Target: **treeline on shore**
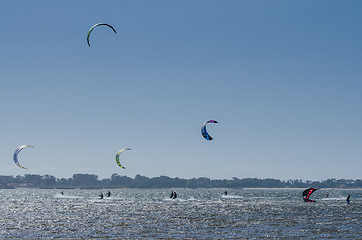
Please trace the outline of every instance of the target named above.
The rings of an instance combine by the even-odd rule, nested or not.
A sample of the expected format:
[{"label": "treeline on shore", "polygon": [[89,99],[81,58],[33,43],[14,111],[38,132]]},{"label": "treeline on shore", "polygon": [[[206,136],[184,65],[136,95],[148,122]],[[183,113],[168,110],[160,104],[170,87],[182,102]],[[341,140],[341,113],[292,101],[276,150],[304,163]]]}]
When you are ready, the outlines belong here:
[{"label": "treeline on shore", "polygon": [[16,188],[23,187],[46,188],[119,188],[237,188],[305,188],[309,187],[322,188],[362,188],[362,179],[355,180],[343,179],[330,179],[322,181],[315,181],[289,180],[285,181],[269,178],[265,179],[251,178],[246,178],[240,179],[235,177],[230,180],[226,179],[219,180],[217,179],[211,179],[204,177],[188,179],[174,178],[163,176],[151,178],[137,174],[134,179],[126,176],[121,176],[115,173],[110,178],[100,179],[94,174],[74,174],[72,178],[59,178],[49,175],[26,174],[23,176],[0,176],[0,188]]}]

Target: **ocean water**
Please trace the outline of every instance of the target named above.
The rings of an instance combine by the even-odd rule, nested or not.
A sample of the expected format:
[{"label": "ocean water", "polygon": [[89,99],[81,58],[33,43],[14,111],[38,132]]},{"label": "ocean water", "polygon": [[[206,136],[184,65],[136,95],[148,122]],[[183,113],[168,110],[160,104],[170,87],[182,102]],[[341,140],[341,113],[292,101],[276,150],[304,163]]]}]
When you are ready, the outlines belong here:
[{"label": "ocean water", "polygon": [[[362,190],[336,190],[332,189],[315,191],[311,198],[318,201],[314,203],[304,203],[301,196],[303,189],[247,189],[237,190],[227,189],[228,196],[221,195],[224,190],[216,189],[173,189],[178,193],[178,198],[174,200],[169,199],[171,189],[110,189],[112,194],[110,198],[99,199],[98,195],[102,192],[105,196],[108,190],[64,190],[64,195],[60,194],[60,190],[24,189],[2,190],[0,192],[0,238],[25,238],[29,239],[50,238],[73,238],[148,239],[362,239]],[[351,195],[351,204],[346,204],[347,194]]]}]

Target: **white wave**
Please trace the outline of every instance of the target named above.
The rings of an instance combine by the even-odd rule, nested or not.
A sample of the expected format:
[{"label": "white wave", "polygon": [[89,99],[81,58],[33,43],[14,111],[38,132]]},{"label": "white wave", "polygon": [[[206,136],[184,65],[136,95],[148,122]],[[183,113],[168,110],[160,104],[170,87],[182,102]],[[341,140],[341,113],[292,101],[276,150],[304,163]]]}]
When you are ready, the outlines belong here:
[{"label": "white wave", "polygon": [[56,193],[54,196],[54,198],[63,199],[81,199],[85,197],[82,196],[66,195],[65,194],[57,193]]},{"label": "white wave", "polygon": [[326,198],[323,198],[319,200],[326,201],[342,201],[340,200],[346,201],[346,197],[330,197]]},{"label": "white wave", "polygon": [[181,202],[190,201],[187,199],[178,198],[174,199],[170,198],[167,198],[163,199],[164,201],[175,202]]},{"label": "white wave", "polygon": [[108,197],[104,197],[103,199],[108,200],[121,200],[125,199],[123,198],[112,196]]},{"label": "white wave", "polygon": [[242,199],[243,197],[242,196],[234,195],[223,195],[220,197],[227,199]]}]

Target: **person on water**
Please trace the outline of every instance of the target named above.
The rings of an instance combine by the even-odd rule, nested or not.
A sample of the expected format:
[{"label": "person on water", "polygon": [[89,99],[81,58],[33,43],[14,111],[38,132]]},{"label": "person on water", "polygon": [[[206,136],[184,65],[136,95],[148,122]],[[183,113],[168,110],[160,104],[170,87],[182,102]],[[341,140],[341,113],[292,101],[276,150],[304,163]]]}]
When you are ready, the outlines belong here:
[{"label": "person on water", "polygon": [[102,193],[99,195],[100,199],[103,199],[104,195],[103,197],[103,193]]},{"label": "person on water", "polygon": [[177,193],[173,191],[172,191],[170,195],[170,198],[173,199],[177,198]]},{"label": "person on water", "polygon": [[350,204],[350,195],[348,195],[346,200],[347,204]]},{"label": "person on water", "polygon": [[224,195],[226,196],[228,194],[227,191],[224,191]]},{"label": "person on water", "polygon": [[64,195],[64,192],[62,190],[61,194]]},{"label": "person on water", "polygon": [[110,197],[111,196],[111,192],[110,191],[107,193],[107,197]]},{"label": "person on water", "polygon": [[329,197],[329,193],[327,191],[326,196],[327,199]]}]

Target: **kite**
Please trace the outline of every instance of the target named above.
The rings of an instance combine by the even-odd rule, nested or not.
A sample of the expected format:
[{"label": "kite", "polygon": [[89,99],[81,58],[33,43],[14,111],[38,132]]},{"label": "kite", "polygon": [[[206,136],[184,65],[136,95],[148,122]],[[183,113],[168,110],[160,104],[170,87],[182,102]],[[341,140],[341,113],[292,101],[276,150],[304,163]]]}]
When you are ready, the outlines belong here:
[{"label": "kite", "polygon": [[126,150],[132,150],[129,148],[124,148],[126,149],[121,149],[116,155],[116,161],[119,166],[125,169],[125,167],[120,163],[119,158],[121,153]]},{"label": "kite", "polygon": [[94,25],[93,25],[88,32],[87,39],[88,46],[90,47],[90,45],[89,38],[91,33],[95,27],[105,25],[103,26],[108,26],[110,28],[114,31],[115,34],[116,32],[116,31],[111,25],[104,23],[98,23]]},{"label": "kite", "polygon": [[303,194],[303,198],[305,202],[315,202],[314,200],[310,200],[309,198],[314,191],[319,190],[315,188],[309,188],[305,190],[304,189],[302,196]]},{"label": "kite", "polygon": [[202,135],[206,140],[210,140],[209,141],[213,139],[208,133],[206,130],[206,125],[209,123],[219,123],[215,120],[210,120],[208,121],[207,121],[202,125],[201,130]]},{"label": "kite", "polygon": [[15,164],[16,164],[20,167],[24,169],[28,169],[24,167],[19,163],[18,159],[18,155],[22,149],[29,147],[32,147],[33,149],[33,146],[27,145],[21,145],[23,146],[19,146],[15,151],[13,157]]}]

